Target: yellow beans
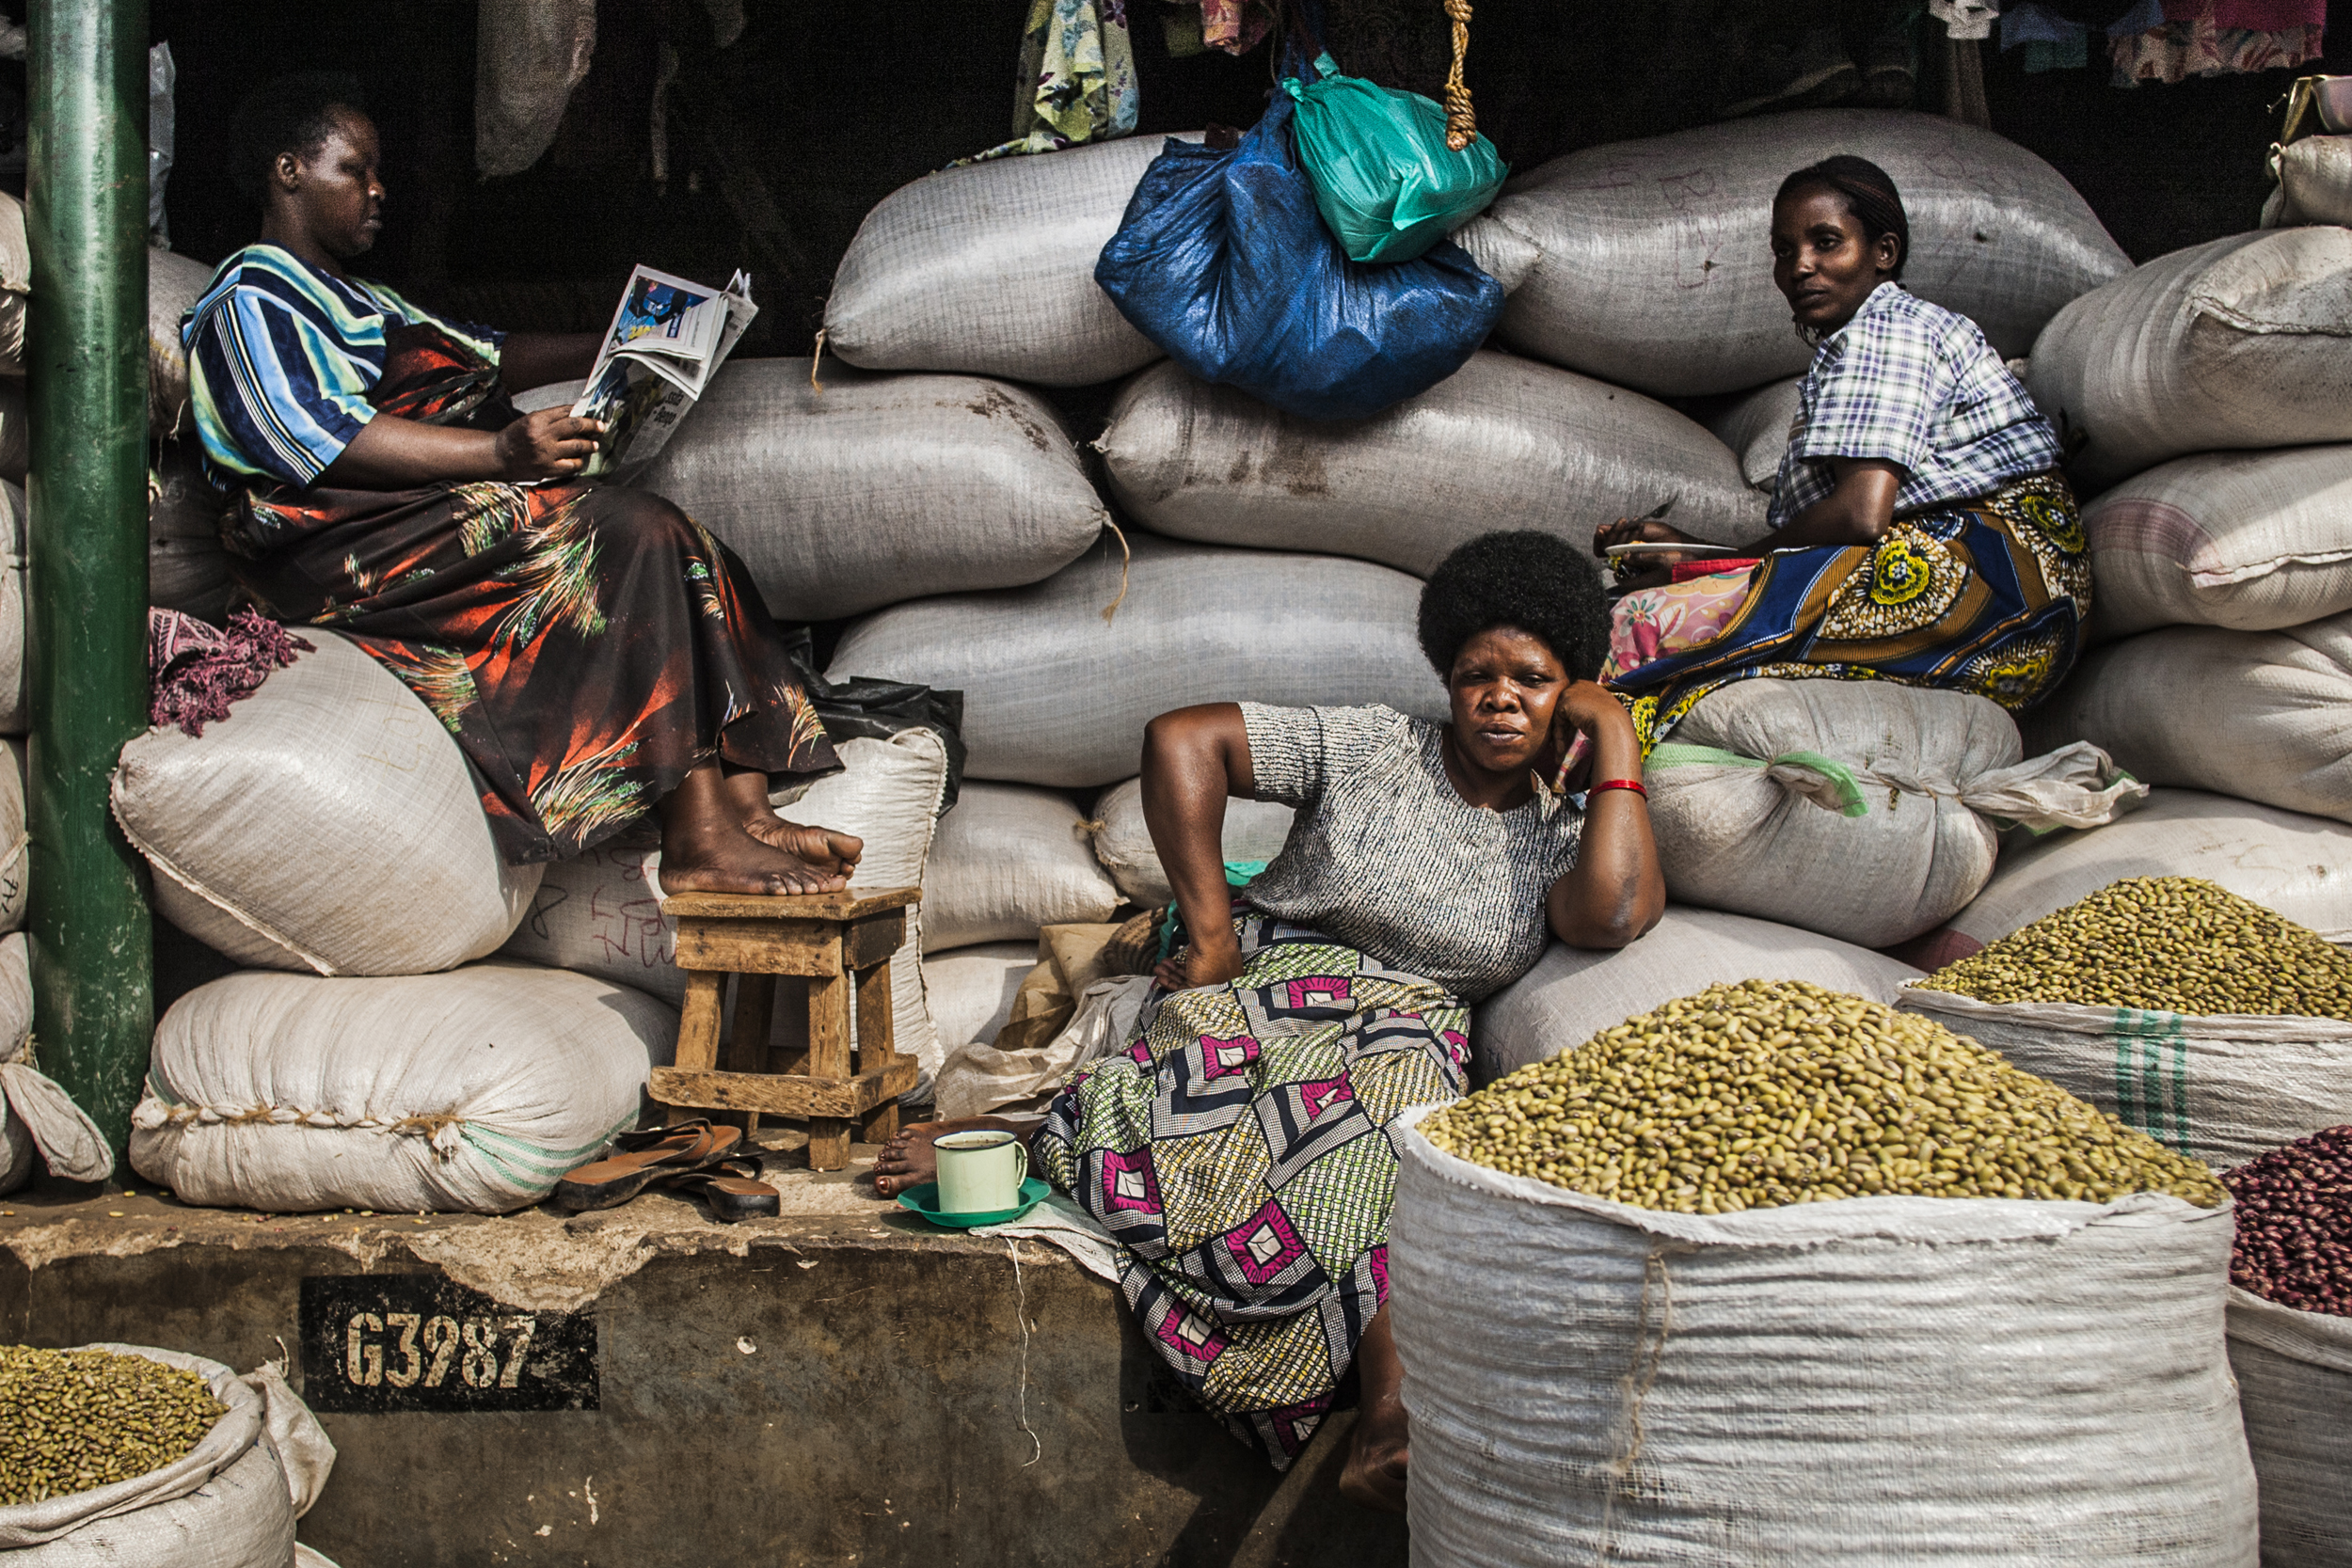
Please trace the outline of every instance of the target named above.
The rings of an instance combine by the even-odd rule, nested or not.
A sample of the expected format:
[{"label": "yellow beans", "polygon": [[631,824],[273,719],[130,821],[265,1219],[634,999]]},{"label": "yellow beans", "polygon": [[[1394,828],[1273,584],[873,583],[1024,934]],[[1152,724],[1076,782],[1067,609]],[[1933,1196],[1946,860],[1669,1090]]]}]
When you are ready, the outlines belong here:
[{"label": "yellow beans", "polygon": [[2204,879],[2138,878],[2122,880],[1994,942],[1976,955],[1939,970],[1925,983],[1936,990],[1993,1003],[2053,1002],[2191,1014],[2288,1015],[2352,1021],[2352,957],[2309,930]]},{"label": "yellow beans", "polygon": [[1711,1215],[1801,1202],[1882,1195],[2106,1201],[2139,1191],[2169,1193],[2203,1207],[2218,1206],[2225,1194],[2211,1171],[1927,1018],[1800,982],[1752,981],[1714,987],[1629,1021],[1546,1062],[1530,1065],[1421,1122],[1435,1146],[1478,1164],[1640,1207]]},{"label": "yellow beans", "polygon": [[37,1502],[141,1476],[187,1455],[226,1410],[197,1373],[167,1367],[147,1357],[97,1351],[63,1352],[0,1346],[0,1507]]}]

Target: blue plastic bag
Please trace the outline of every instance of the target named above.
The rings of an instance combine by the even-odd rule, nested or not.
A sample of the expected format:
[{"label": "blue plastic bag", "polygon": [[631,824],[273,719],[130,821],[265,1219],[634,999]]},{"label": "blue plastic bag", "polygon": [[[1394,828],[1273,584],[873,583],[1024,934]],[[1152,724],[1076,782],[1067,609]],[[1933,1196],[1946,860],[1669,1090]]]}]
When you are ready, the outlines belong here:
[{"label": "blue plastic bag", "polygon": [[1095,278],[1127,319],[1184,369],[1203,381],[1235,387],[1288,413],[1317,419],[1362,419],[1417,394],[1454,372],[1486,338],[1503,309],[1503,290],[1450,240],[1410,261],[1365,266],[1349,261],[1321,216],[1290,137],[1293,100],[1278,94],[1268,111],[1232,151],[1171,140],[1140,180],[1119,231],[1098,258]]},{"label": "blue plastic bag", "polygon": [[1315,192],[1318,209],[1351,260],[1360,262],[1402,261],[1420,256],[1493,201],[1509,168],[1483,135],[1458,153],[1448,147],[1445,109],[1423,95],[1380,87],[1369,81],[1341,74],[1327,55],[1315,61],[1323,79],[1308,84],[1288,76],[1279,85],[1295,103],[1294,141]]}]

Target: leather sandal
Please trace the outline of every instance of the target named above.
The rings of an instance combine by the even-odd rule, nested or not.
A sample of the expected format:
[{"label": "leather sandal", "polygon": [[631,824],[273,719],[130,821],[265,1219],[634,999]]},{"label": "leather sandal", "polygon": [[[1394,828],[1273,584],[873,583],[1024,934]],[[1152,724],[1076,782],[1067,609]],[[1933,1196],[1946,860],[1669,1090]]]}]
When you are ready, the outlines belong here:
[{"label": "leather sandal", "polygon": [[709,1165],[731,1156],[742,1139],[742,1129],[730,1125],[716,1125],[699,1117],[692,1121],[621,1133],[614,1143],[621,1151],[576,1168],[558,1181],[550,1196],[556,1206],[576,1212],[614,1207],[633,1197],[658,1178],[669,1172]]},{"label": "leather sandal", "polygon": [[776,1217],[780,1212],[780,1193],[774,1186],[757,1179],[762,1167],[755,1158],[723,1158],[698,1169],[660,1175],[658,1180],[664,1188],[701,1196],[715,1220],[729,1224],[755,1217]]}]

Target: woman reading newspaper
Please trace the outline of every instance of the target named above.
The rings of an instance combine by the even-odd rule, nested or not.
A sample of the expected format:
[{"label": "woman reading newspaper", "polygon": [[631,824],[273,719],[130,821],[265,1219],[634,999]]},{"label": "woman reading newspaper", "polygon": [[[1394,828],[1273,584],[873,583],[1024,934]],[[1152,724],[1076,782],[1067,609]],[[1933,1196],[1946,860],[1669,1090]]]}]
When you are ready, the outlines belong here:
[{"label": "woman reading newspaper", "polygon": [[262,88],[238,113],[239,175],[264,209],[261,241],[228,258],[183,323],[195,419],[211,467],[236,493],[222,531],[243,589],[270,615],[346,635],[407,684],[454,735],[474,767],[496,839],[512,863],[575,855],[653,808],[661,816],[665,888],[759,894],[831,891],[846,884],[863,847],[855,837],[783,821],[769,807],[770,776],[829,771],[838,764],[761,599],[734,553],[660,497],[581,479],[607,426],[558,408],[518,416],[507,392],[589,372],[601,336],[532,337],[446,321],[344,271],[382,227],[377,134],[350,78],[290,76]]}]

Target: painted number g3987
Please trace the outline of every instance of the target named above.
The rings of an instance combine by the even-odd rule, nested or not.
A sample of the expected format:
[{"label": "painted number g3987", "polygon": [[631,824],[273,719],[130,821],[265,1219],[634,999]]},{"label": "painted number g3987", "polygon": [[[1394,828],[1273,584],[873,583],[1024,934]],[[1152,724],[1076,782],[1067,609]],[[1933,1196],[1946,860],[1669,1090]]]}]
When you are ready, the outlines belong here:
[{"label": "painted number g3987", "polygon": [[470,1388],[516,1388],[537,1323],[535,1316],[456,1318],[418,1313],[360,1311],[351,1314],[345,1327],[344,1373],[352,1386],[441,1388],[454,1370]]},{"label": "painted number g3987", "polygon": [[554,1313],[501,1302],[437,1274],[312,1275],[301,1281],[300,1327],[304,1398],[318,1411],[344,1414],[596,1410],[599,1400],[596,1320],[593,1309]]}]

